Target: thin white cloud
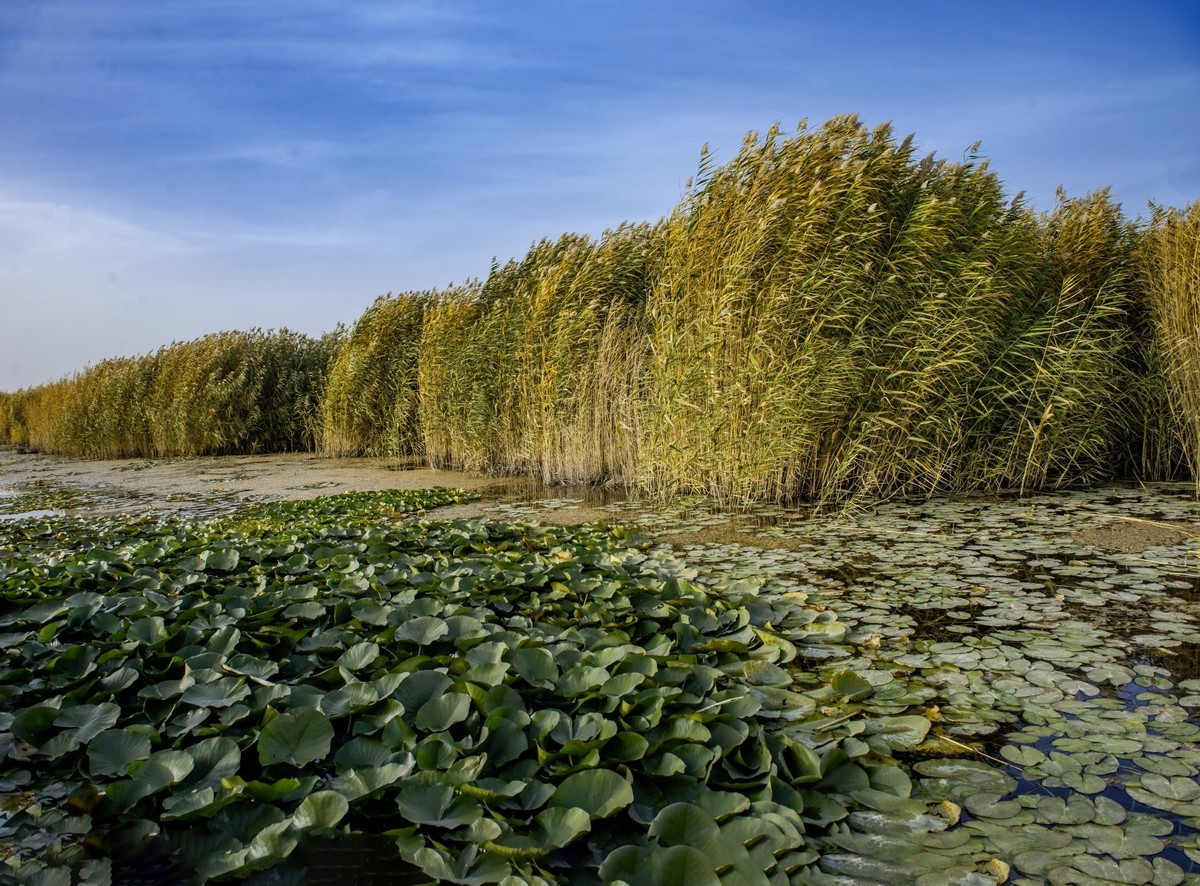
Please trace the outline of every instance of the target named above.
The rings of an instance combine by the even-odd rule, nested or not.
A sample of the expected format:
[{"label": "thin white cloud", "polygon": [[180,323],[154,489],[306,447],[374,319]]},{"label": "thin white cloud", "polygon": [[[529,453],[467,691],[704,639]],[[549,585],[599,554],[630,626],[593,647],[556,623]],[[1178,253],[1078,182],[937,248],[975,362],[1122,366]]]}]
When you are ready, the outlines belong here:
[{"label": "thin white cloud", "polygon": [[0,261],[18,261],[33,257],[131,255],[148,251],[158,253],[177,253],[187,250],[186,238],[143,226],[111,214],[52,200],[20,200],[0,196]]},{"label": "thin white cloud", "polygon": [[519,58],[477,38],[479,29],[488,26],[489,19],[452,3],[288,3],[285,15],[267,16],[258,4],[184,3],[134,4],[92,1],[55,3],[22,23],[18,37],[12,42],[9,65],[19,62],[23,73],[35,68],[43,82],[70,83],[82,71],[119,76],[147,65],[169,70],[218,69],[224,66],[298,65],[350,70],[376,67],[419,68],[471,67],[477,69],[518,63]]}]

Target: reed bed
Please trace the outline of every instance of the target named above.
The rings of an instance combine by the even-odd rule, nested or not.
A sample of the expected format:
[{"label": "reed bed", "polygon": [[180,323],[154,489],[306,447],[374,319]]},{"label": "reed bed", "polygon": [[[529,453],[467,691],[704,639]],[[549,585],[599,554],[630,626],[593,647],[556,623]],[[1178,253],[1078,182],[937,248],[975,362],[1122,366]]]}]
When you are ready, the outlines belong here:
[{"label": "reed bed", "polygon": [[190,342],[178,342],[145,356],[105,360],[70,377],[9,396],[23,408],[23,424],[9,421],[8,442],[73,456],[101,458],[245,453],[313,448],[313,428],[328,362],[336,345],[336,335],[317,340],[284,330],[273,332],[254,331],[215,333]]},{"label": "reed bed", "polygon": [[548,481],[631,480],[635,466],[644,336],[641,326],[644,305],[658,261],[661,228],[648,225],[628,225],[606,233],[598,240],[574,235],[535,244],[523,259],[495,266],[484,285],[465,287],[434,301],[427,310],[420,364],[421,415],[428,457],[433,465],[534,474]]},{"label": "reed bed", "polygon": [[888,126],[868,129],[855,117],[842,117],[784,139],[775,128],[761,140],[751,135],[734,161],[712,171],[705,167],[670,222],[664,270],[650,303],[651,365],[640,481],[661,492],[695,491],[733,500],[841,499],[930,492],[955,485],[984,361],[1014,293],[1028,288],[1039,248],[1036,224],[1019,202],[1005,202],[1000,181],[982,164],[957,164],[916,157],[910,139],[897,142]]},{"label": "reed bed", "polygon": [[1138,311],[1139,297],[1136,287],[1136,233],[1104,190],[1078,200],[1060,195],[1055,209],[1039,222],[1040,253],[1027,257],[1028,284],[1013,292],[997,330],[985,377],[974,393],[970,430],[966,439],[964,468],[956,486],[966,489],[1042,489],[1084,485],[1115,478],[1136,456],[1139,403],[1130,395],[1141,387],[1140,356],[1130,318]]},{"label": "reed bed", "polygon": [[1197,485],[1196,492],[1200,497],[1200,204],[1199,200],[1183,210],[1158,209],[1146,234],[1143,247],[1144,287],[1148,297],[1153,327],[1154,349],[1152,359],[1163,380],[1168,409],[1161,414],[1170,418],[1161,434],[1172,438]]},{"label": "reed bed", "polygon": [[1053,212],[1039,218],[1019,199],[1005,200],[1001,182],[984,163],[956,163],[916,157],[908,139],[897,142],[887,126],[869,130],[852,116],[783,139],[777,129],[748,139],[734,161],[711,171],[704,162],[696,183],[670,221],[664,268],[649,305],[651,358],[639,480],[663,495],[687,490],[733,500],[836,500],[840,502],[953,490],[1023,491],[1094,483],[1165,463],[1150,436],[1151,359],[1139,326],[1145,309],[1137,268],[1138,232],[1104,190],[1077,200],[1061,195]]},{"label": "reed bed", "polygon": [[380,296],[362,315],[340,345],[330,365],[324,396],[320,408],[318,450],[325,456],[422,456],[425,448],[418,413],[418,367],[426,306],[439,295],[435,292]]},{"label": "reed bed", "polygon": [[952,491],[1027,491],[1126,479],[1196,478],[1200,467],[1200,203],[1184,211],[1162,209],[1146,224],[1130,222],[1105,190],[1074,198],[1062,194],[1044,216],[1007,192],[985,161],[952,162],[918,154],[911,140],[847,115],[785,135],[779,128],[748,136],[737,155],[720,166],[706,153],[680,204],[658,224],[624,224],[598,238],[570,234],[538,242],[521,258],[494,264],[487,278],[442,290],[383,296],[346,333],[317,342],[289,333],[220,333],[140,357],[106,361],[66,380],[0,397],[0,440],[80,455],[192,454],[316,447],[325,454],[421,457],[434,466],[534,475],[547,482],[610,482],[662,495],[696,491],[729,502],[854,501]]},{"label": "reed bed", "polygon": [[26,412],[31,395],[27,389],[14,392],[0,392],[0,445],[28,446],[28,431],[26,417]]}]

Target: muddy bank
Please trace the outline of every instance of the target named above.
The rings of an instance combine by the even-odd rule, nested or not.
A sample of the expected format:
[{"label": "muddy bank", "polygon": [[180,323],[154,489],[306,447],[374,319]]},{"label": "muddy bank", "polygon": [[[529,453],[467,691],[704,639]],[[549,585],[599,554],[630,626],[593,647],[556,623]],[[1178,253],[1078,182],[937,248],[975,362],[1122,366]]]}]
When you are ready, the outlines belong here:
[{"label": "muddy bank", "polygon": [[211,499],[264,501],[282,499],[305,499],[333,493],[390,489],[416,489],[443,486],[475,491],[488,490],[490,496],[500,497],[517,481],[478,474],[414,467],[398,460],[379,458],[323,458],[307,452],[248,456],[201,457],[164,459],[80,460],[49,455],[21,453],[8,447],[0,448],[0,487],[16,492],[45,487],[73,489],[101,499],[187,502],[189,498],[201,503]]},{"label": "muddy bank", "polygon": [[[444,519],[506,516],[559,525],[604,521],[616,522],[633,516],[612,507],[626,498],[620,493],[576,487],[546,487],[526,477],[504,477],[471,472],[440,470],[387,458],[328,458],[305,453],[151,459],[83,460],[0,448],[0,494],[50,489],[78,492],[88,511],[125,511],[142,506],[149,510],[196,510],[248,501],[303,499],[340,492],[451,487],[479,493],[479,501],[437,509],[429,516]],[[1101,551],[1135,553],[1200,537],[1200,522],[1175,520],[1151,520],[1113,513],[1075,531],[1075,543]],[[727,515],[698,526],[685,521],[655,534],[658,540],[677,546],[696,544],[738,544],[766,549],[801,550],[807,544],[785,534],[762,533],[763,517]],[[516,503],[497,512],[497,504]]]}]

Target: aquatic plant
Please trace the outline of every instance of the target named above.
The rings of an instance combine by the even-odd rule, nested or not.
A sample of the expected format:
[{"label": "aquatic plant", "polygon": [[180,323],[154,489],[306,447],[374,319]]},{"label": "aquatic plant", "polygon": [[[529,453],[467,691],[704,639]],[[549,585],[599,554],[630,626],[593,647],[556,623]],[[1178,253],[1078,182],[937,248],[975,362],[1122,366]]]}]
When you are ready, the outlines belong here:
[{"label": "aquatic plant", "polygon": [[1131,223],[1105,190],[1075,199],[1060,193],[1052,211],[1039,216],[970,150],[960,163],[919,155],[911,140],[845,115],[818,126],[750,134],[732,160],[720,165],[707,153],[680,204],[658,224],[623,224],[597,238],[573,234],[536,242],[522,258],[494,264],[486,279],[436,291],[382,297],[369,307],[349,334],[312,342],[283,333],[220,333],[141,357],[107,361],[67,379],[0,399],[0,440],[79,455],[162,455],[306,448],[316,444],[325,454],[423,457],[431,465],[534,475],[547,482],[611,483],[665,495],[700,492],[727,501],[857,502],[947,491],[1028,491],[1126,479],[1196,478],[1200,465],[1200,348],[1196,334],[1197,211],[1159,210],[1148,224]]},{"label": "aquatic plant", "polygon": [[407,293],[380,297],[364,312],[341,342],[331,363],[321,404],[317,449],[325,456],[421,456],[425,448],[418,415],[418,371],[425,307],[438,293]]},{"label": "aquatic plant", "polygon": [[1165,383],[1168,404],[1173,426],[1170,430],[1177,440],[1200,492],[1200,201],[1183,210],[1158,209],[1146,235],[1144,250],[1145,280],[1154,326],[1154,356]]},{"label": "aquatic plant", "polygon": [[[301,842],[349,828],[379,836],[381,845],[429,878],[466,883],[630,878],[647,883],[717,883],[719,870],[759,884],[797,874],[819,859],[810,841],[847,816],[853,793],[868,790],[915,814],[927,805],[907,799],[911,786],[890,757],[891,748],[915,748],[931,728],[924,716],[880,718],[873,734],[852,741],[818,728],[802,739],[766,727],[805,711],[788,669],[797,647],[772,625],[788,623],[795,640],[816,646],[837,633],[834,618],[794,619],[795,603],[756,600],[752,582],[713,595],[692,581],[672,555],[649,552],[621,529],[403,520],[405,514],[463,498],[445,490],[356,494],[265,506],[207,522],[28,520],[0,526],[1,649],[0,784],[6,812],[0,842],[9,872],[27,882],[72,870],[100,878],[155,838],[161,841],[191,879],[242,876],[286,862]],[[847,676],[833,692],[850,692]]]},{"label": "aquatic plant", "polygon": [[636,454],[641,372],[646,339],[641,327],[642,308],[654,277],[662,229],[647,225],[628,225],[606,233],[597,241],[575,235],[535,244],[523,259],[495,266],[483,285],[464,288],[434,301],[427,314],[420,366],[421,414],[428,456],[433,465],[531,473],[552,481],[632,478]]},{"label": "aquatic plant", "polygon": [[1019,202],[1005,201],[1001,184],[984,163],[917,159],[910,137],[897,143],[888,125],[869,130],[856,117],[841,117],[786,138],[775,128],[760,139],[752,132],[733,161],[715,168],[706,156],[690,193],[670,220],[664,268],[649,305],[651,355],[640,478],[662,492],[691,491],[742,500],[824,499],[934,491],[959,481],[970,419],[995,340],[1022,292],[1032,287],[1041,268],[1041,250],[1035,220]]},{"label": "aquatic plant", "polygon": [[574,236],[536,244],[522,260],[494,267],[487,280],[432,304],[427,316],[420,367],[422,423],[431,464],[540,475],[542,480],[629,483],[662,495],[694,492],[740,501],[855,500],[948,490],[1039,489],[1093,482],[1116,476],[1162,476],[1150,403],[1154,385],[1136,264],[1138,232],[1104,192],[1060,202],[1045,218],[1004,195],[1003,185],[982,161],[955,163],[916,156],[910,138],[898,142],[887,125],[869,131],[856,117],[844,117],[785,137],[779,129],[749,137],[734,160],[717,167],[706,154],[689,193],[667,221],[653,228],[622,228],[597,243]]},{"label": "aquatic plant", "polygon": [[1131,316],[1137,316],[1135,232],[1104,190],[1083,199],[1068,199],[1060,192],[1058,205],[1042,222],[1036,246],[1041,245],[1040,262],[1030,264],[1032,275],[1026,286],[1011,292],[996,328],[993,347],[985,355],[988,369],[974,392],[959,488],[1042,489],[1099,482],[1111,478],[1134,459],[1130,449],[1138,444],[1136,411],[1144,406],[1130,397],[1140,387]]},{"label": "aquatic plant", "polygon": [[26,444],[40,450],[86,457],[163,456],[312,449],[315,420],[328,362],[339,338],[335,333],[316,340],[287,330],[269,331],[215,333],[189,342],[178,342],[141,357],[108,359],[64,379],[18,393],[22,424],[10,417],[9,442]]},{"label": "aquatic plant", "polygon": [[[1013,875],[1014,882],[1183,883],[1200,873],[1200,759],[1195,742],[1200,738],[1200,620],[1191,606],[1200,587],[1200,561],[1195,542],[1200,506],[1182,483],[1041,494],[1000,500],[962,498],[881,503],[849,520],[769,504],[732,514],[709,499],[688,496],[665,503],[629,500],[599,506],[673,548],[697,573],[695,581],[719,594],[741,582],[761,582],[760,600],[801,600],[807,616],[778,625],[819,678],[789,701],[792,722],[778,724],[786,733],[863,736],[904,731],[914,705],[932,721],[928,737],[904,759],[913,779],[912,799],[961,805],[964,815],[956,828],[926,830],[897,799],[860,792],[844,824],[812,839],[822,858],[799,882],[983,883]],[[497,519],[529,518],[551,509],[559,521],[584,501],[557,500],[494,504],[484,511]],[[818,618],[836,613],[825,644],[811,645]],[[798,622],[808,629],[793,636],[788,625]],[[815,704],[826,717],[803,714]]]},{"label": "aquatic plant", "polygon": [[23,389],[15,392],[0,392],[0,445],[15,445],[20,446],[28,444],[28,431],[26,415],[28,404],[33,395],[29,389]]}]

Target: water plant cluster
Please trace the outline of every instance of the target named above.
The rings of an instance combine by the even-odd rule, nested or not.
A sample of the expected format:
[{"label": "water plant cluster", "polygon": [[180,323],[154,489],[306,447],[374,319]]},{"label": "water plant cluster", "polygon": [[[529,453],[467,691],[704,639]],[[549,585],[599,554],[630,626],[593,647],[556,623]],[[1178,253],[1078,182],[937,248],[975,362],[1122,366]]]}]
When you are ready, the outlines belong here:
[{"label": "water plant cluster", "polygon": [[822,879],[820,840],[843,834],[857,807],[892,808],[925,834],[947,830],[959,806],[911,799],[913,785],[893,755],[920,748],[935,732],[931,719],[897,701],[869,716],[866,729],[844,729],[836,705],[872,695],[871,684],[848,672],[820,680],[802,663],[847,632],[832,612],[814,613],[798,597],[762,595],[762,581],[709,576],[619,527],[545,528],[513,522],[411,520],[407,515],[466,497],[446,490],[354,494],[262,505],[207,520],[54,517],[0,523],[0,847],[5,875],[21,882],[69,883],[73,874],[101,883],[165,851],[175,879],[301,875],[300,845],[360,832],[375,837],[371,854],[394,857],[398,876],[466,883],[522,882],[759,883]]},{"label": "water plant cluster", "polygon": [[1060,488],[1117,478],[1164,479],[1200,476],[1200,204],[1132,221],[1104,190],[1080,197],[1062,195],[1042,216],[1006,190],[984,161],[925,158],[886,125],[871,130],[855,117],[839,117],[817,127],[750,135],[737,155],[721,166],[707,153],[681,204],[656,224],[622,225],[596,239],[572,234],[534,244],[525,257],[494,265],[486,280],[380,298],[345,335],[307,344],[289,336],[209,337],[132,360],[108,361],[65,381],[0,397],[0,439],[85,455],[248,451],[314,445],[327,454],[423,456],[430,464],[532,474],[546,481],[610,481],[662,493],[701,493],[725,500],[865,499],[960,490]]},{"label": "water plant cluster", "polygon": [[[849,718],[826,729],[860,737],[876,728],[862,714],[896,714],[913,705],[933,722],[933,735],[920,750],[937,756],[905,755],[917,800],[951,800],[963,807],[962,823],[946,832],[922,833],[910,810],[882,804],[852,813],[843,832],[816,840],[822,871],[856,882],[961,882],[995,858],[1011,866],[1014,883],[1181,883],[1200,878],[1200,555],[1195,542],[1200,509],[1185,484],[1050,494],[1010,501],[946,500],[884,504],[854,519],[831,520],[772,506],[733,516],[701,498],[680,499],[665,506],[647,501],[622,501],[597,507],[673,543],[704,584],[768,577],[760,596],[802,600],[812,619],[833,612],[838,635],[820,647],[798,646],[818,679],[847,693],[832,703],[827,690],[807,689],[792,706],[819,706]],[[550,512],[567,519],[580,500],[559,499],[490,506],[496,519],[529,519]],[[1159,543],[1133,553],[1104,549],[1125,527],[1150,527],[1162,532]]]}]

